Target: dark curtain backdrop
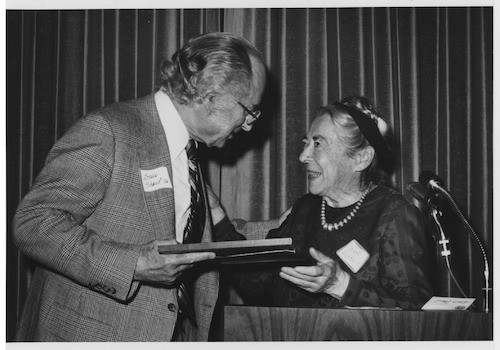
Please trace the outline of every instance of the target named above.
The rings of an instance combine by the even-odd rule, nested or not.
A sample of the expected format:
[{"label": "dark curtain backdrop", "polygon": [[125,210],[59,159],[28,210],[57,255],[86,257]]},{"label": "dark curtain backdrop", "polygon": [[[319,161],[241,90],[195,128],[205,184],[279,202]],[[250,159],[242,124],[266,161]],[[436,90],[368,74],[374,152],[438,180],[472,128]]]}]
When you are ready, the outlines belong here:
[{"label": "dark curtain backdrop", "polygon": [[[491,261],[493,243],[492,174],[492,8],[384,8],[318,9],[214,9],[35,11],[7,11],[7,339],[12,339],[29,283],[32,264],[12,244],[11,221],[18,203],[30,188],[54,142],[79,118],[90,110],[112,102],[126,100],[148,94],[158,86],[158,69],[164,57],[170,57],[187,38],[204,32],[229,31],[246,37],[262,51],[268,68],[268,83],[262,103],[263,116],[250,134],[241,135],[226,149],[208,151],[209,161],[206,166],[213,186],[231,218],[262,220],[276,217],[307,191],[306,178],[298,160],[302,137],[307,131],[317,107],[347,95],[360,94],[370,98],[391,123],[399,149],[397,155],[399,166],[393,178],[394,187],[404,192],[407,182],[416,181],[421,170],[428,169],[440,175],[485,245]],[[455,239],[465,262],[458,272],[471,295],[482,299],[482,261],[474,245],[463,234]],[[453,286],[444,276],[436,294],[453,294]]]}]

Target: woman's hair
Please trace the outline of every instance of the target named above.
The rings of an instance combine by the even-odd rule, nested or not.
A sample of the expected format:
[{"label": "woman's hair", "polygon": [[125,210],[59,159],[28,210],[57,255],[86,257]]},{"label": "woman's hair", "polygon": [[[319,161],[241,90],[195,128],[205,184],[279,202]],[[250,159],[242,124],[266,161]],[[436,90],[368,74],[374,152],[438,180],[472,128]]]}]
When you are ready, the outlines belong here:
[{"label": "woman's hair", "polygon": [[374,157],[370,165],[364,170],[360,180],[362,188],[371,182],[378,184],[390,184],[389,176],[392,172],[394,163],[391,148],[391,133],[386,121],[381,118],[379,113],[370,102],[367,98],[359,96],[353,96],[345,98],[338,102],[319,108],[317,116],[326,114],[330,116],[334,125],[341,130],[340,139],[347,148],[346,154],[352,158],[357,152],[371,145],[351,114],[342,107],[342,105],[355,109],[374,122],[373,127],[373,132],[380,132],[382,137],[383,147],[374,147],[375,151]]},{"label": "woman's hair", "polygon": [[162,88],[175,100],[181,104],[186,104],[192,101],[199,101],[206,96],[207,91],[213,91],[221,94],[230,92],[235,96],[240,98],[248,94],[251,87],[252,69],[250,55],[260,59],[260,54],[249,42],[242,38],[228,33],[216,32],[201,35],[191,39],[179,50],[172,56],[171,61],[165,60],[162,65],[161,70]]}]

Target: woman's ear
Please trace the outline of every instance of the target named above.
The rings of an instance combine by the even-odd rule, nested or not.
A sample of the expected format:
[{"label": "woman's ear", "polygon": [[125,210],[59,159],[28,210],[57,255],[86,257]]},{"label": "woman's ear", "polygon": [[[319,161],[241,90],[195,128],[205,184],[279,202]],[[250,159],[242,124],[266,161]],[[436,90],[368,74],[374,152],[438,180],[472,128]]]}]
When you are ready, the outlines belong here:
[{"label": "woman's ear", "polygon": [[372,146],[368,146],[362,150],[359,151],[356,156],[356,162],[357,160],[356,168],[355,170],[359,171],[363,171],[368,167],[369,167],[372,162],[375,155],[375,152]]}]

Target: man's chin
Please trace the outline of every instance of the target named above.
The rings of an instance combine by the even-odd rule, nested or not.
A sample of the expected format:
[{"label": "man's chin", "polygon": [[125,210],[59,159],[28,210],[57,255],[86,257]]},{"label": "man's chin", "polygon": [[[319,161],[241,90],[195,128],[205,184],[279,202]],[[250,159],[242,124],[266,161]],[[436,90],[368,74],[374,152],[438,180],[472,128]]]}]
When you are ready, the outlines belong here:
[{"label": "man's chin", "polygon": [[221,140],[217,140],[209,147],[222,148],[225,146],[228,139],[223,139]]},{"label": "man's chin", "polygon": [[221,142],[220,140],[214,140],[212,141],[206,141],[205,143],[207,148],[221,148],[223,147],[225,142]]}]

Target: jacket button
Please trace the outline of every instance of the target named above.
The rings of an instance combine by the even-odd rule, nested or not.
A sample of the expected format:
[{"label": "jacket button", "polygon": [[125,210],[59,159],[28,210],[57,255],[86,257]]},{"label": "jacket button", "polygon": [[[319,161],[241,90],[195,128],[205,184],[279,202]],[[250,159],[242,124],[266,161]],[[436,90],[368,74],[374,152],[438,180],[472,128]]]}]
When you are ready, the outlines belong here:
[{"label": "jacket button", "polygon": [[174,312],[176,311],[176,305],[172,303],[169,303],[167,307],[169,311]]},{"label": "jacket button", "polygon": [[106,287],[105,286],[104,291],[109,294],[114,294],[116,293],[116,289],[112,287]]}]

